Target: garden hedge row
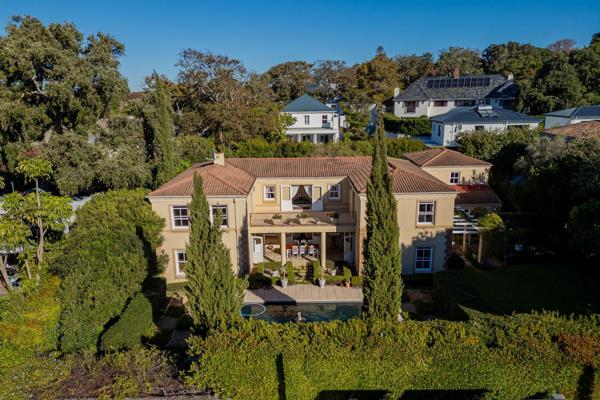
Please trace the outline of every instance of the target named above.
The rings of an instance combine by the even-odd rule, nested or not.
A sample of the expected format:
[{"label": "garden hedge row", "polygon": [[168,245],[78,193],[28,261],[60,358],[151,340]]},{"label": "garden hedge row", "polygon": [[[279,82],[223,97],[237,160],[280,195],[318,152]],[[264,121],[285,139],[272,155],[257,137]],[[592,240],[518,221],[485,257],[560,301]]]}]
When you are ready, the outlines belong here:
[{"label": "garden hedge row", "polygon": [[412,136],[430,136],[432,127],[430,121],[427,116],[421,117],[415,117],[401,118],[389,113],[384,116],[384,127],[387,132],[391,132],[404,134]]},{"label": "garden hedge row", "polygon": [[205,338],[195,337],[190,341],[190,355],[197,359],[186,378],[187,383],[211,389],[224,398],[241,399],[328,399],[347,398],[349,391],[361,390],[388,393],[392,399],[399,398],[406,390],[470,390],[484,393],[483,398],[520,399],[547,393],[560,392],[570,399],[600,399],[600,320],[598,316],[588,319],[565,319],[552,314],[531,314],[473,320],[468,322],[436,321],[417,322],[409,321],[393,325],[371,324],[359,319],[350,321],[306,324],[271,324],[261,321],[247,321],[230,330],[214,333]]}]

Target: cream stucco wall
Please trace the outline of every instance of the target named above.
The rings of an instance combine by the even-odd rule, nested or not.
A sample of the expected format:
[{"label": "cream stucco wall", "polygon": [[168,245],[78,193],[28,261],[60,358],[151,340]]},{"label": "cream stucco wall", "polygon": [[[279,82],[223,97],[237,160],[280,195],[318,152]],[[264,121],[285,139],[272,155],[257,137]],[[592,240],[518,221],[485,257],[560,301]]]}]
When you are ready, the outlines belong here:
[{"label": "cream stucco wall", "polygon": [[490,167],[482,166],[458,166],[456,167],[422,167],[423,170],[445,183],[451,185],[450,176],[452,172],[460,172],[460,179],[458,184],[486,184],[488,181]]}]

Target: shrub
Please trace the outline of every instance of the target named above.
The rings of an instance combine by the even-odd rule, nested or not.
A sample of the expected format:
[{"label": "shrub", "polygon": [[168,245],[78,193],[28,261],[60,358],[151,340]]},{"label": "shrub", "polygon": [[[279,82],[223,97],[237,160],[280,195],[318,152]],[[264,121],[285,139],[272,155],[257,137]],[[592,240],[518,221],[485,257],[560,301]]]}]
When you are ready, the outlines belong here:
[{"label": "shrub", "polygon": [[295,270],[291,261],[287,261],[285,266],[288,282],[290,284],[295,284],[296,282],[296,275]]},{"label": "shrub", "polygon": [[447,267],[449,270],[458,271],[462,270],[465,266],[465,261],[459,254],[452,252],[447,261]]},{"label": "shrub", "polygon": [[430,135],[432,129],[430,120],[426,116],[418,117],[412,117],[402,118],[390,113],[384,114],[384,127],[387,132],[391,132],[404,134],[412,136],[426,136]]},{"label": "shrub", "polygon": [[256,273],[261,274],[263,274],[265,271],[265,263],[258,263],[256,267]]},{"label": "shrub", "polygon": [[363,283],[363,277],[361,276],[354,276],[351,278],[351,282],[352,286],[361,287]]},{"label": "shrub", "polygon": [[312,264],[313,268],[313,276],[315,280],[323,279],[324,277],[324,273],[319,260],[314,260]]},{"label": "shrub", "polygon": [[141,344],[144,337],[151,336],[154,328],[151,304],[141,292],[134,296],[117,322],[113,325],[102,335],[101,342],[101,349],[104,351],[112,351],[125,349],[129,349],[137,345]]},{"label": "shrub", "polygon": [[[263,321],[246,321],[240,326],[205,337],[191,338],[189,355],[197,359],[185,379],[186,383],[212,390],[220,397],[247,400],[270,398],[316,399],[323,392],[371,390],[375,388],[389,392],[389,398],[398,398],[407,390],[462,390],[483,389],[489,397],[506,399],[529,398],[538,393],[559,392],[570,398],[577,398],[578,384],[591,359],[597,366],[598,356],[588,345],[570,344],[567,351],[562,349],[558,339],[560,335],[581,335],[592,341],[600,341],[600,320],[596,317],[574,320],[549,313],[486,318],[471,322],[433,321],[406,321],[394,324],[370,323],[361,319],[303,324],[270,324]],[[580,362],[571,352],[583,348]],[[600,383],[592,380],[591,385],[596,391]],[[247,360],[252,360],[254,368],[247,369]]]},{"label": "shrub", "polygon": [[350,281],[350,280],[352,276],[352,272],[350,268],[346,266],[344,266],[343,269],[343,278],[344,276],[345,280]]},{"label": "shrub", "polygon": [[344,281],[345,277],[342,275],[337,275],[333,276],[329,275],[326,275],[325,278],[327,283],[332,284],[338,284]]}]

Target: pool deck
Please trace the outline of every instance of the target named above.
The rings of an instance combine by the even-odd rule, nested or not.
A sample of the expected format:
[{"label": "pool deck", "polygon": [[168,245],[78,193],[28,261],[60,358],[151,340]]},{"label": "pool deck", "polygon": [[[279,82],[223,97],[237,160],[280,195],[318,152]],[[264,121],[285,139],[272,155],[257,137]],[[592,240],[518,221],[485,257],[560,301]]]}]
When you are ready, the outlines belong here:
[{"label": "pool deck", "polygon": [[346,288],[339,286],[329,285],[323,288],[314,285],[304,284],[291,285],[286,288],[282,288],[277,286],[267,289],[259,289],[245,290],[244,303],[362,303],[363,299],[362,289],[354,287]]}]

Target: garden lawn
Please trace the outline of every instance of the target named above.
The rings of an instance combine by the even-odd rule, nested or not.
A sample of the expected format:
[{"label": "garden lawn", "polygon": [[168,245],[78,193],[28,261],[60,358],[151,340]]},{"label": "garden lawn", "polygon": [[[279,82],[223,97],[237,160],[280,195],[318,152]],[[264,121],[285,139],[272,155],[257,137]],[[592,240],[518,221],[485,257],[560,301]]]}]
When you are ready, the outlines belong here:
[{"label": "garden lawn", "polygon": [[472,267],[467,267],[464,271],[458,272],[445,271],[440,274],[439,281],[449,293],[460,305],[481,311],[502,314],[510,314],[514,312],[524,312],[548,310],[568,314],[572,313],[581,314],[596,313],[600,312],[600,295],[595,293],[575,267],[557,264],[546,264],[544,265],[516,265],[497,268],[493,270],[482,270]]}]

